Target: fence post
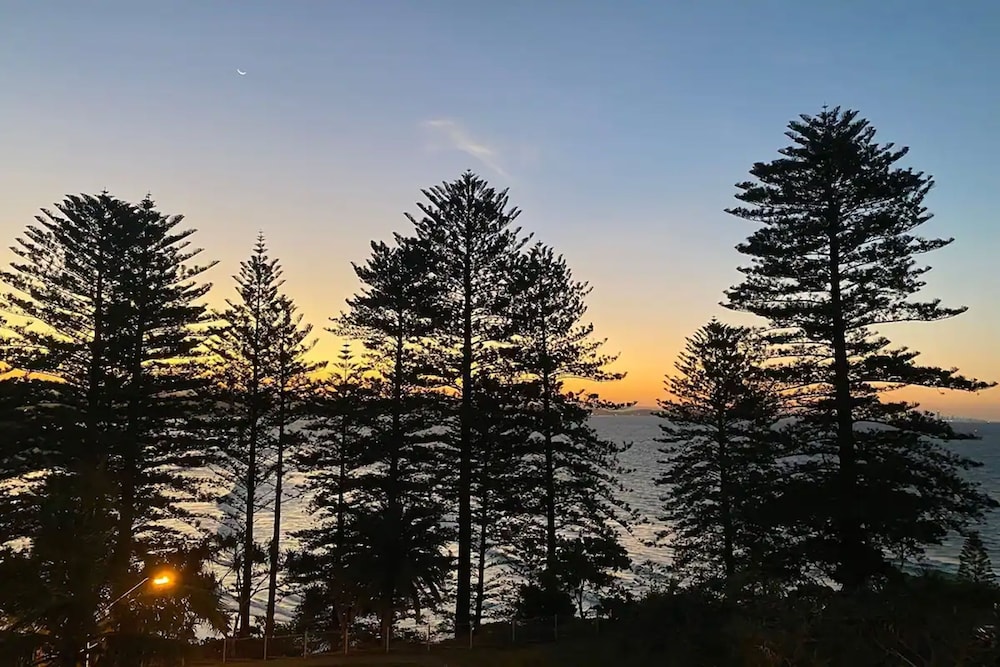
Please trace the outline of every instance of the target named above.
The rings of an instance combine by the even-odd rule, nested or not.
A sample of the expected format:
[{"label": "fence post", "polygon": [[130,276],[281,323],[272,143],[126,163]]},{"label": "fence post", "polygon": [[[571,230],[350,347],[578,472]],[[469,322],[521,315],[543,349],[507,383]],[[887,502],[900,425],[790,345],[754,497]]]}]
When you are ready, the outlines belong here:
[{"label": "fence post", "polygon": [[222,656],[222,664],[226,664],[227,660],[227,656],[228,638],[224,635],[223,639]]},{"label": "fence post", "polygon": [[512,644],[516,643],[516,619],[512,617],[511,622],[511,636]]},{"label": "fence post", "polygon": [[554,641],[558,641],[558,615],[554,615],[554,627],[553,625],[554,633]]},{"label": "fence post", "polygon": [[263,639],[263,660],[267,661],[268,655],[268,637],[265,632]]},{"label": "fence post", "polygon": [[303,658],[306,658],[308,655],[308,630],[304,630],[303,647]]},{"label": "fence post", "polygon": [[428,653],[431,649],[431,625],[429,621],[426,626],[426,643]]},{"label": "fence post", "polygon": [[470,622],[469,631],[469,649],[473,648],[473,626]]}]

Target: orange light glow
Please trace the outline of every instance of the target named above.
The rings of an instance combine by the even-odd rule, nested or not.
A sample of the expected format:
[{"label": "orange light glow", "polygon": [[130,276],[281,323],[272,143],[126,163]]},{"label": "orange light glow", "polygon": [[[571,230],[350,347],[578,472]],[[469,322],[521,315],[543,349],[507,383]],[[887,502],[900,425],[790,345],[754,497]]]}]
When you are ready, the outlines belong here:
[{"label": "orange light glow", "polygon": [[173,577],[167,573],[163,573],[150,580],[154,586],[161,587],[169,585],[173,582]]}]

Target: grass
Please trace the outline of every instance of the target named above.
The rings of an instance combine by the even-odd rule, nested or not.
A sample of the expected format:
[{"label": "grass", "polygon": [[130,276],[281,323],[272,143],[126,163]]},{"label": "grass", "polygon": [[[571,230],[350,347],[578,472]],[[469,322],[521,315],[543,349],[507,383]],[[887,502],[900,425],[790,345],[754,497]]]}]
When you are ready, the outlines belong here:
[{"label": "grass", "polygon": [[[230,660],[225,663],[227,667],[231,665],[235,666],[266,665],[270,667],[324,667],[366,665],[377,665],[381,667],[410,667],[414,666],[441,667],[445,665],[452,667],[465,667],[458,662],[448,662],[446,657],[439,655],[366,655],[344,656],[330,655],[326,656],[312,656],[308,658],[277,658],[266,661],[247,659]],[[192,663],[192,667],[222,667],[223,663],[219,662],[199,662]]]},{"label": "grass", "polygon": [[[274,667],[345,667],[368,665],[387,667],[548,667],[562,666],[583,667],[614,664],[624,667],[628,664],[617,658],[612,658],[596,642],[585,640],[500,648],[496,647],[440,649],[431,651],[395,654],[372,654],[311,656],[307,658],[284,658],[267,660],[240,659],[227,661],[226,666],[233,665],[239,667],[261,666]],[[190,663],[192,667],[222,667],[221,661]]]}]

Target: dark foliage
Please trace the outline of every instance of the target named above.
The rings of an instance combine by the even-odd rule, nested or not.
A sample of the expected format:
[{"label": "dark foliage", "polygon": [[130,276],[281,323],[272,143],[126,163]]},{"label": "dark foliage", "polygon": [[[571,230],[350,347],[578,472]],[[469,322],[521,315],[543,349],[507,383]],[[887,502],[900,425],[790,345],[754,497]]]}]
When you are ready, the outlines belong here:
[{"label": "dark foliage", "polygon": [[[617,357],[600,353],[605,341],[593,338],[593,325],[584,321],[589,285],[575,280],[564,258],[539,242],[517,259],[513,268],[512,347],[505,353],[519,379],[530,438],[523,445],[520,477],[525,497],[536,501],[523,508],[525,519],[517,528],[522,538],[518,544],[522,571],[536,578],[543,568],[552,572],[560,568],[559,539],[569,533],[578,538],[609,537],[608,527],[627,527],[634,516],[621,500],[624,490],[619,480],[623,471],[617,459],[626,446],[602,440],[588,423],[592,410],[628,407],[603,401],[594,392],[570,392],[565,389],[564,380],[595,382],[621,380],[625,375],[607,370]],[[542,562],[532,562],[531,556],[539,545],[544,548]]]},{"label": "dark foliage", "polygon": [[396,247],[374,242],[368,263],[354,266],[364,288],[348,302],[350,309],[334,321],[334,331],[354,336],[364,342],[367,352],[363,363],[355,363],[346,348],[337,375],[327,387],[318,413],[310,426],[313,436],[308,450],[299,460],[299,465],[311,471],[308,482],[320,526],[300,533],[306,547],[296,566],[298,579],[306,584],[310,568],[317,567],[311,585],[320,586],[339,611],[339,626],[345,628],[358,613],[376,612],[380,616],[383,636],[388,636],[400,609],[419,611],[440,604],[450,560],[443,547],[451,535],[444,521],[439,440],[432,427],[441,413],[441,399],[427,391],[429,369],[419,351],[432,326],[426,308],[433,306],[437,288],[424,272],[425,247],[418,242],[401,239]]},{"label": "dark foliage", "polygon": [[478,378],[488,372],[483,365],[491,347],[508,343],[511,334],[508,312],[511,301],[511,270],[517,254],[527,241],[513,225],[520,211],[508,205],[507,191],[497,191],[471,172],[467,172],[458,179],[421,191],[428,202],[418,204],[422,217],[408,216],[414,226],[416,239],[426,249],[425,274],[438,288],[439,294],[433,314],[433,362],[438,370],[440,385],[458,393],[458,407],[453,438],[457,472],[453,496],[457,505],[458,549],[455,624],[456,636],[467,636],[471,621],[472,583],[474,458],[480,445],[475,434],[475,390]]},{"label": "dark foliage", "polygon": [[804,460],[791,477],[788,493],[794,494],[806,558],[847,586],[861,586],[890,569],[887,557],[916,556],[925,545],[939,543],[948,531],[960,529],[997,504],[962,476],[962,471],[978,464],[945,450],[939,442],[957,437],[948,424],[906,402],[891,399],[885,392],[910,385],[975,392],[993,386],[949,370],[917,365],[915,351],[893,347],[875,328],[889,323],[935,321],[961,314],[966,309],[913,300],[928,268],[916,265],[916,256],[947,246],[951,240],[920,238],[913,231],[931,217],[922,203],[934,182],[922,173],[896,166],[908,151],[875,142],[875,129],[855,112],[833,108],[789,123],[791,146],[781,149],[782,158],[752,166],[753,181],[739,184],[738,198],[747,205],[727,212],[762,225],[738,250],[752,259],[742,283],[728,291],[728,307],[762,316],[771,324],[768,338],[784,361],[776,372],[796,410],[795,431]]},{"label": "dark foliage", "polygon": [[972,531],[966,538],[961,551],[959,561],[958,578],[977,584],[995,584],[996,578],[992,564],[979,532]]},{"label": "dark foliage", "polygon": [[[92,610],[130,588],[141,575],[143,563],[158,554],[191,546],[195,538],[180,526],[195,527],[184,502],[197,499],[198,486],[190,471],[204,463],[198,415],[203,414],[199,367],[205,310],[200,301],[210,287],[197,281],[206,267],[190,264],[199,251],[188,248],[193,230],[180,230],[181,217],[159,214],[149,197],[135,205],[105,194],[67,197],[54,212],[45,210],[17,241],[14,262],[0,277],[8,289],[2,300],[5,313],[4,362],[14,370],[4,378],[4,395],[34,399],[29,403],[7,407],[5,481],[20,484],[15,505],[20,533],[4,536],[25,538],[20,555],[37,568],[37,583],[55,595],[60,611],[45,613],[48,638],[64,663],[72,660],[94,620]],[[121,606],[113,609],[113,621],[123,632],[135,627],[135,619]],[[52,590],[65,582],[75,592],[68,600]],[[163,524],[165,517],[177,520],[171,528]]]},{"label": "dark foliage", "polygon": [[781,459],[789,451],[776,427],[781,407],[776,388],[764,370],[768,351],[754,331],[712,320],[687,339],[686,346],[675,365],[677,374],[666,378],[667,398],[660,400],[661,438],[664,469],[655,482],[664,488],[665,513],[662,518],[671,527],[658,537],[671,547],[673,572],[690,583],[731,595],[741,593],[772,579],[785,580],[791,575],[779,562],[787,536],[779,520],[783,471]]},{"label": "dark foliage", "polygon": [[[217,562],[234,575],[233,592],[238,601],[240,634],[247,637],[251,630],[251,601],[258,589],[267,586],[264,632],[272,635],[280,564],[281,509],[286,450],[293,448],[302,437],[289,426],[301,411],[310,373],[322,366],[305,360],[315,341],[310,339],[311,326],[303,323],[293,301],[283,293],[283,270],[278,259],[270,257],[263,235],[259,235],[249,258],[241,263],[236,277],[236,299],[226,301],[226,307],[216,314],[217,322],[208,345],[215,357],[211,372],[214,383],[213,439],[216,444],[214,468],[225,494],[219,504],[223,517],[217,532]],[[274,511],[269,545],[255,535],[255,523],[266,509]]]}]

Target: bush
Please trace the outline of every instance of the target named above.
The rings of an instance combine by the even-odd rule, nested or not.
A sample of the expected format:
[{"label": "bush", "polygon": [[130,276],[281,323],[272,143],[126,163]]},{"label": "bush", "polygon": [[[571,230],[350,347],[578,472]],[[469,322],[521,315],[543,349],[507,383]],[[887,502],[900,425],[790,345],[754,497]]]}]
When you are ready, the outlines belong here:
[{"label": "bush", "polygon": [[519,588],[519,596],[516,606],[516,615],[518,619],[527,619],[556,616],[568,618],[574,616],[576,609],[572,596],[552,583],[541,582],[524,584]]}]

